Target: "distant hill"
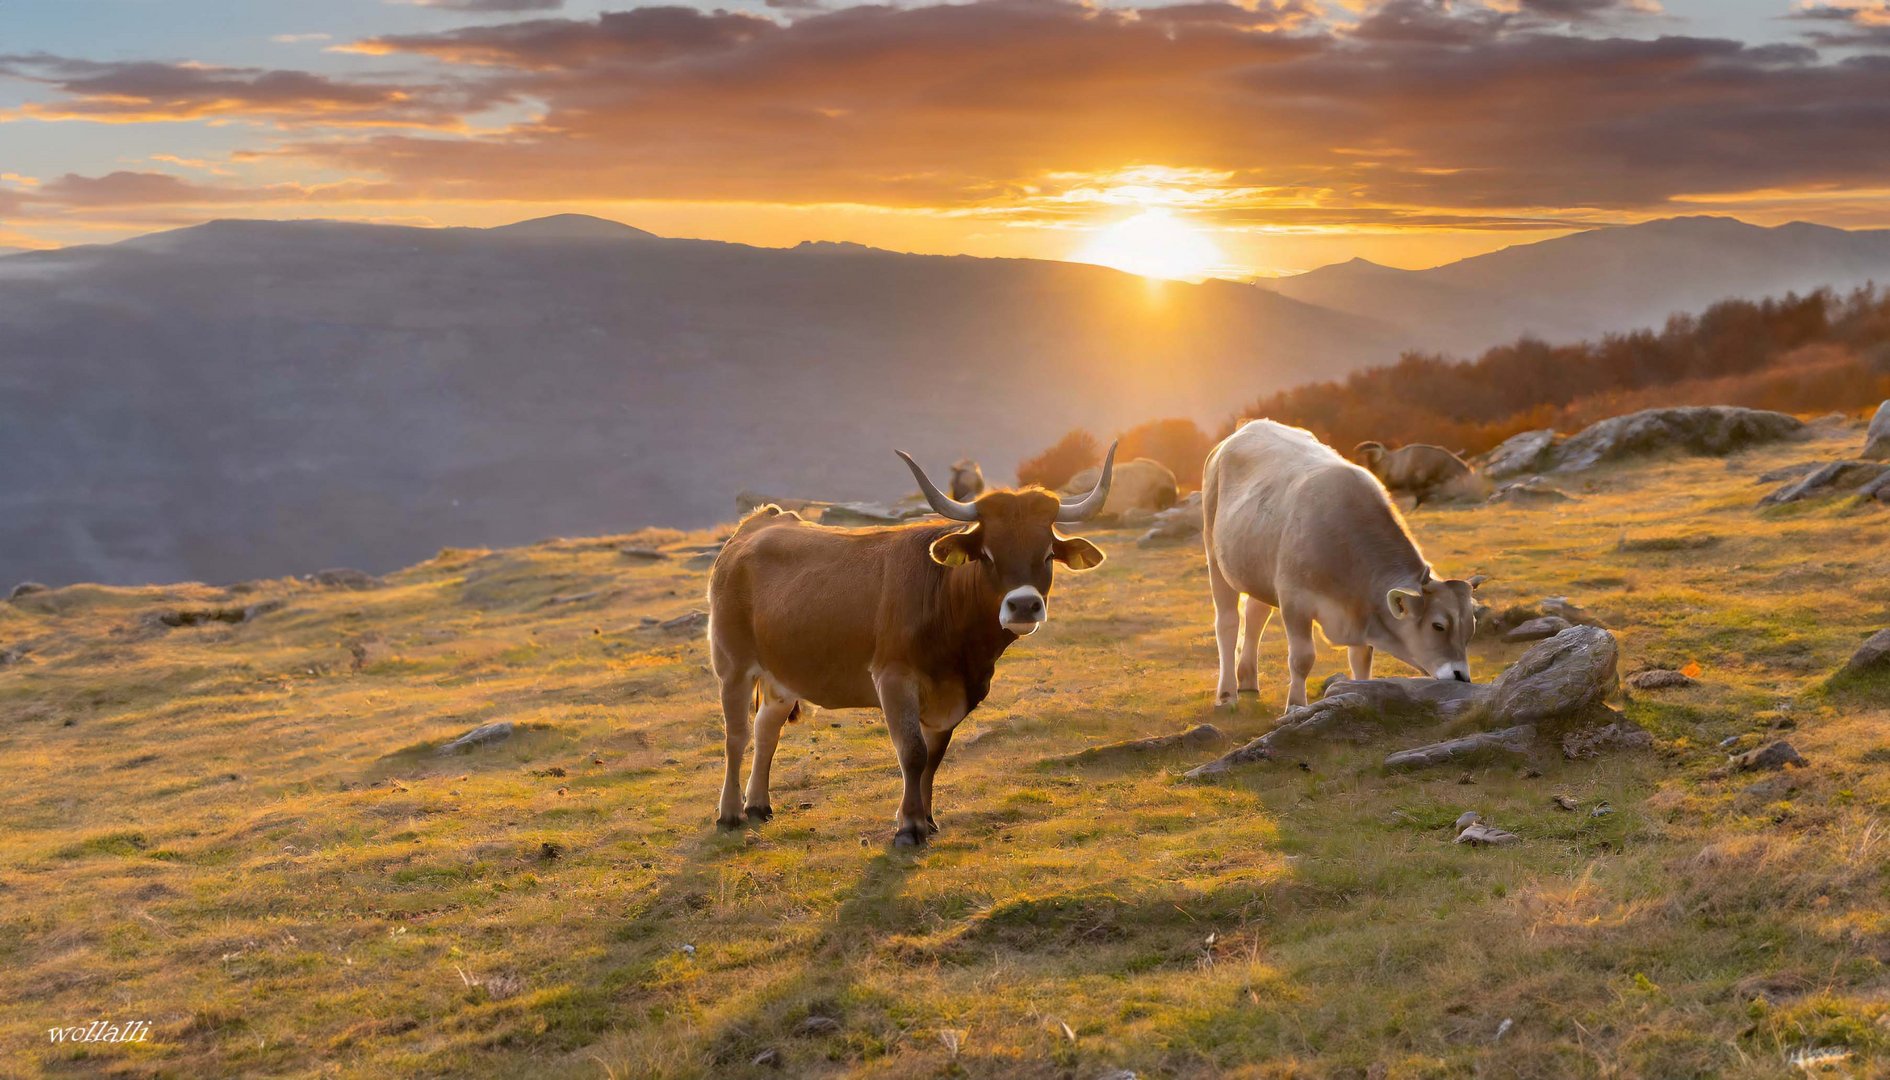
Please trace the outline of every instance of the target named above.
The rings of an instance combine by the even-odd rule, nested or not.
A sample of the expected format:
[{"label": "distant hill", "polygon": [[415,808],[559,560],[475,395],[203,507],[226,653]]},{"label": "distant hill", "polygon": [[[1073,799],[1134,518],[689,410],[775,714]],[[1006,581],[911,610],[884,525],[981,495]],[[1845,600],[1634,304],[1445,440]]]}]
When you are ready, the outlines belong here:
[{"label": "distant hill", "polygon": [[663,238],[603,219],[566,215],[494,229],[427,229],[318,222],[222,221],[111,244],[0,258],[0,432],[0,580],[236,580],[342,565],[385,571],[447,546],[500,545],[656,524],[698,526],[732,518],[739,488],[841,499],[892,496],[910,488],[895,445],[940,468],[969,453],[1000,480],[1050,436],[1078,424],[1104,431],[1153,415],[1221,416],[1257,391],[1392,359],[1399,343],[1383,326],[1236,282],[1155,285],[1107,268],[1053,262],[903,255],[851,245],[812,244],[789,250]]},{"label": "distant hill", "polygon": [[1673,312],[1698,310],[1726,297],[1761,298],[1828,285],[1843,288],[1871,281],[1890,282],[1890,230],[1850,231],[1800,223],[1764,228],[1721,217],[1685,217],[1593,231],[1510,248],[1423,271],[1400,270],[1357,260],[1262,283],[1281,295],[1394,324],[1407,347],[1470,353],[1527,334],[1555,342],[1597,337],[1605,333],[1660,325]]}]

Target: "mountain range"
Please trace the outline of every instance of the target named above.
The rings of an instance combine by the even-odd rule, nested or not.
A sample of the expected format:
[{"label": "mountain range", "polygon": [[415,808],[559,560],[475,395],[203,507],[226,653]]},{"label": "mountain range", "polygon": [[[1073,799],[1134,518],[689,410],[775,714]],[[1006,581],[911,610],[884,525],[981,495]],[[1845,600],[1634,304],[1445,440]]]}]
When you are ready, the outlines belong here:
[{"label": "mountain range", "polygon": [[494,546],[652,525],[696,526],[731,519],[738,489],[836,499],[890,497],[910,484],[892,448],[908,449],[939,471],[957,456],[979,457],[994,480],[1007,481],[1016,462],[1079,424],[1103,435],[1140,420],[1183,414],[1215,426],[1265,391],[1393,360],[1406,347],[1470,351],[1527,332],[1565,338],[1650,322],[1728,295],[1756,295],[1890,276],[1890,236],[1797,225],[1765,230],[1725,219],[1684,219],[1583,233],[1419,272],[1350,263],[1272,282],[1153,283],[1106,268],[1052,261],[909,255],[832,242],[779,249],[663,237],[599,218],[565,214],[491,229],[432,229],[310,221],[219,221],[116,243],[0,256],[0,462],[0,577],[61,582],[227,581],[345,565],[376,571],[407,564],[443,546]]}]

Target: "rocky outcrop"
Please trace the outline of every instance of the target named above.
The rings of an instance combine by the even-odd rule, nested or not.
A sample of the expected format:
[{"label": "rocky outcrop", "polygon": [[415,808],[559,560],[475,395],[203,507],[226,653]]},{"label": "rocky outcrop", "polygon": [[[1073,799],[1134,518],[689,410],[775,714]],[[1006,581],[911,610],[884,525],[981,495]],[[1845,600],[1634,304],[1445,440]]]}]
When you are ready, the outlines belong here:
[{"label": "rocky outcrop", "polygon": [[1890,465],[1863,461],[1837,461],[1827,463],[1760,498],[1759,506],[1781,505],[1809,498],[1852,492],[1866,499],[1874,498],[1890,476]]},{"label": "rocky outcrop", "polygon": [[1522,433],[1504,442],[1485,456],[1484,472],[1493,479],[1505,479],[1530,473],[1583,471],[1608,462],[1657,453],[1677,453],[1720,456],[1753,446],[1801,435],[1806,427],[1802,421],[1783,413],[1730,406],[1695,406],[1651,409],[1602,420],[1559,442],[1552,431],[1545,429]]},{"label": "rocky outcrop", "polygon": [[1650,745],[1651,738],[1604,703],[1618,688],[1618,648],[1612,634],[1596,626],[1573,626],[1529,649],[1522,658],[1487,685],[1419,678],[1335,679],[1328,682],[1320,699],[1288,711],[1273,730],[1185,775],[1197,779],[1216,775],[1240,765],[1271,759],[1305,740],[1367,742],[1389,731],[1430,726],[1448,720],[1473,717],[1486,730],[1391,754],[1385,762],[1389,768],[1409,768],[1439,764],[1490,749],[1524,754],[1551,740],[1569,757],[1588,756],[1602,749]]},{"label": "rocky outcrop", "polygon": [[1876,632],[1867,639],[1833,678],[1833,682],[1842,683],[1868,678],[1890,677],[1890,627]]},{"label": "rocky outcrop", "polygon": [[1204,513],[1201,501],[1201,493],[1197,491],[1190,494],[1172,507],[1153,514],[1153,525],[1137,540],[1138,546],[1146,547],[1160,544],[1184,542],[1199,537],[1203,531]]},{"label": "rocky outcrop", "polygon": [[1881,461],[1890,460],[1890,400],[1886,400],[1880,405],[1868,426],[1864,448],[1860,456],[1866,459]]}]

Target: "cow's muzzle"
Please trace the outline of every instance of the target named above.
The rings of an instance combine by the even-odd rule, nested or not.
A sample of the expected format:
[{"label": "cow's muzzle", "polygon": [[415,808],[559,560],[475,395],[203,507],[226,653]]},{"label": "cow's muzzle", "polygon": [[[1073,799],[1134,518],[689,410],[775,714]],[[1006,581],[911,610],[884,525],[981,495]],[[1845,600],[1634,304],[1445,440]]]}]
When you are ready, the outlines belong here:
[{"label": "cow's muzzle", "polygon": [[1026,636],[1036,631],[1047,617],[1045,597],[1034,587],[1025,585],[1005,595],[1000,606],[999,621],[1003,627],[1021,636]]}]

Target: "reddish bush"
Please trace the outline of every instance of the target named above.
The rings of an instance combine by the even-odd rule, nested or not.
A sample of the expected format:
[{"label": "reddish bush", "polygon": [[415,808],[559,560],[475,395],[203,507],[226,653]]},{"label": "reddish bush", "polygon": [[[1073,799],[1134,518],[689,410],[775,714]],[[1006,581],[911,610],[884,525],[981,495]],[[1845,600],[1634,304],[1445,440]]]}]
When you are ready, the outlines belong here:
[{"label": "reddish bush", "polygon": [[1076,429],[1066,434],[1056,443],[1038,455],[1020,464],[1017,471],[1019,483],[1023,485],[1035,484],[1051,490],[1059,489],[1081,470],[1101,463],[1102,451],[1095,437],[1086,430]]},{"label": "reddish bush", "polygon": [[1162,463],[1174,472],[1179,486],[1184,490],[1199,488],[1205,458],[1216,442],[1191,419],[1170,418],[1140,424],[1122,433],[1118,460],[1128,460],[1138,457],[1147,457]]},{"label": "reddish bush", "polygon": [[1598,341],[1555,346],[1527,338],[1488,350],[1474,362],[1409,352],[1393,365],[1356,372],[1345,380],[1300,386],[1259,399],[1242,414],[1301,425],[1341,451],[1367,439],[1395,445],[1421,441],[1478,454],[1518,432],[1547,426],[1569,431],[1601,418],[1643,408],[1692,404],[1731,404],[1798,412],[1854,409],[1890,395],[1890,375],[1873,361],[1890,345],[1890,294],[1867,286],[1842,297],[1828,290],[1755,302],[1738,300],[1717,303],[1698,315],[1674,316],[1662,330],[1610,335]]}]

